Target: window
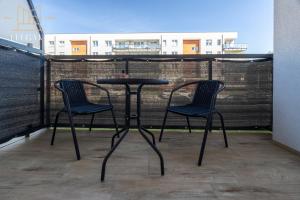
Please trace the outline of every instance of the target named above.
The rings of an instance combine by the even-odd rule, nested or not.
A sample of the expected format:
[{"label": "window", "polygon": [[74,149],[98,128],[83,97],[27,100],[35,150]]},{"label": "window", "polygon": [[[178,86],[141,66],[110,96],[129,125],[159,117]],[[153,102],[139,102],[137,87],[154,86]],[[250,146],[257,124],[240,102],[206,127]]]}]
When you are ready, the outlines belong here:
[{"label": "window", "polygon": [[212,46],[212,41],[213,40],[210,39],[206,40],[206,46]]},{"label": "window", "polygon": [[166,40],[162,40],[164,41],[162,42],[164,47],[168,46],[167,45],[167,41]]},{"label": "window", "polygon": [[192,51],[199,51],[199,48],[197,47],[192,47]]},{"label": "window", "polygon": [[139,42],[134,42],[134,46],[135,48],[139,48],[141,45],[141,43]]},{"label": "window", "polygon": [[172,54],[173,55],[177,55],[179,53],[177,51],[173,51]]},{"label": "window", "polygon": [[219,54],[222,54],[222,52],[220,51],[216,52]]},{"label": "window", "polygon": [[150,41],[148,45],[150,47],[154,47],[155,48],[159,46],[159,42],[157,41]]},{"label": "window", "polygon": [[49,41],[50,46],[51,45],[54,45],[54,41]]},{"label": "window", "polygon": [[212,54],[212,51],[206,51],[206,54]]},{"label": "window", "polygon": [[59,55],[65,55],[65,53],[63,52],[59,52]]},{"label": "window", "polygon": [[178,46],[178,40],[172,40],[172,46],[174,47]]},{"label": "window", "polygon": [[93,41],[93,47],[98,47],[98,41]]},{"label": "window", "polygon": [[92,55],[98,55],[98,52],[93,52]]},{"label": "window", "polygon": [[166,55],[168,53],[165,51],[164,50],[163,55]]},{"label": "window", "polygon": [[226,40],[225,41],[226,46],[227,45],[234,44],[236,42],[234,40],[230,39]]},{"label": "window", "polygon": [[125,42],[121,41],[123,42],[117,42],[117,47],[120,48],[125,48],[126,46]]},{"label": "window", "polygon": [[60,46],[61,45],[64,45],[65,43],[65,41],[59,41]]},{"label": "window", "polygon": [[80,50],[78,47],[77,48],[73,48],[73,52],[79,52]]},{"label": "window", "polygon": [[112,55],[112,52],[105,52],[105,55]]},{"label": "window", "polygon": [[222,42],[221,39],[218,39],[217,41],[217,45],[220,46]]},{"label": "window", "polygon": [[107,47],[111,47],[112,45],[112,41],[108,40],[106,41],[105,42]]}]

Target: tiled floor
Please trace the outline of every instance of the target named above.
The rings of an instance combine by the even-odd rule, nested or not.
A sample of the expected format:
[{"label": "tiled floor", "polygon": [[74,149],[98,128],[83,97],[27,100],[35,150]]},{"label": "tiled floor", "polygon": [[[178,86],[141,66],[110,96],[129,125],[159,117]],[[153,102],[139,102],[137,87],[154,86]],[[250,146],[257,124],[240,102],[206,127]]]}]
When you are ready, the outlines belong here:
[{"label": "tiled floor", "polygon": [[86,131],[77,132],[82,156],[82,160],[76,161],[70,133],[66,130],[58,130],[55,146],[50,146],[50,131],[32,136],[30,140],[18,142],[0,149],[0,199],[6,200],[61,199],[134,200],[175,199],[220,199],[238,199],[242,200],[265,199],[279,200],[300,199],[300,158],[296,155],[290,153],[273,144],[271,140],[271,135],[264,133],[254,133],[248,132],[238,133],[228,131],[230,149],[225,149],[222,135],[216,131],[209,135],[206,152],[202,168],[196,165],[202,136],[200,132],[189,134],[185,132],[166,132],[163,142],[158,144],[165,160],[165,176],[160,177],[159,162],[157,157],[137,132],[131,132],[108,162],[105,183],[100,183],[100,168],[103,157],[109,149],[112,132],[106,131],[94,131],[90,134]]}]

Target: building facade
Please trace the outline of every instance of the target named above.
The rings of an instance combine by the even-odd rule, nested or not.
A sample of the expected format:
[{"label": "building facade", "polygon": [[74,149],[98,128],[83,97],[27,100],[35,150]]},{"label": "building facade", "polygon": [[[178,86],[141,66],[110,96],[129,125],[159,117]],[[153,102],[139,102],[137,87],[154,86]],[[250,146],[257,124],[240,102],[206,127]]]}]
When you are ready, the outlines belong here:
[{"label": "building facade", "polygon": [[55,55],[117,55],[140,54],[160,54],[164,55],[189,54],[219,54],[242,53],[247,50],[247,44],[237,44],[236,42],[238,35],[236,32],[220,32],[218,33],[140,33],[118,34],[49,34],[45,36],[45,50],[46,54]]}]

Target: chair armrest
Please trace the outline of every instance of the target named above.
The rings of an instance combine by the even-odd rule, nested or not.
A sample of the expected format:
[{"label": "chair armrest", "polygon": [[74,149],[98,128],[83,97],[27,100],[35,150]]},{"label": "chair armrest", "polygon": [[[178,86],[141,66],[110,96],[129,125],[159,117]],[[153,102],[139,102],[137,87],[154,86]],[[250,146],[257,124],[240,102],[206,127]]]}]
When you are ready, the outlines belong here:
[{"label": "chair armrest", "polygon": [[57,81],[54,83],[54,87],[63,93],[66,92],[60,87],[59,82],[61,81]]},{"label": "chair armrest", "polygon": [[220,86],[217,93],[219,93],[224,90],[225,86],[225,84],[223,82],[219,81],[220,82]]},{"label": "chair armrest", "polygon": [[185,87],[191,85],[199,83],[199,81],[195,81],[191,82],[181,85],[177,87],[172,90],[170,95],[167,107],[169,107],[171,103],[172,99],[174,93],[180,89]]},{"label": "chair armrest", "polygon": [[56,81],[54,84],[54,87],[59,90],[62,94],[64,98],[65,104],[65,106],[67,110],[69,113],[70,115],[71,113],[71,108],[68,95],[66,93],[64,89],[60,87],[60,81]]}]

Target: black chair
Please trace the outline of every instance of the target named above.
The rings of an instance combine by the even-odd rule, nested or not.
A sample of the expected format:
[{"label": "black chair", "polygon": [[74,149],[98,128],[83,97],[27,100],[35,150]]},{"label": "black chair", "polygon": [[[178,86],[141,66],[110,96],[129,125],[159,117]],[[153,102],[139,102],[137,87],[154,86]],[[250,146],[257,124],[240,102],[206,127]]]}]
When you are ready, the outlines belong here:
[{"label": "black chair", "polygon": [[[199,167],[202,163],[202,161],[205,147],[208,133],[208,131],[212,129],[213,114],[218,114],[220,117],[226,149],[228,146],[227,138],[222,114],[215,109],[215,105],[218,93],[224,89],[224,83],[220,81],[213,80],[211,81],[197,81],[188,83],[180,86],[172,90],[170,96],[165,114],[161,131],[159,141],[161,141],[167,118],[168,112],[170,112],[181,115],[186,117],[188,124],[189,130],[191,130],[189,121],[189,117],[198,117],[206,119],[206,123],[204,135],[200,152],[198,163]],[[196,85],[196,89],[191,103],[186,105],[178,106],[170,106],[174,92],[182,88],[191,85]]]},{"label": "black chair", "polygon": [[[95,84],[89,82],[77,80],[62,80],[55,82],[54,86],[60,91],[62,92],[63,100],[64,104],[64,108],[57,113],[56,115],[51,143],[53,146],[55,137],[56,129],[60,113],[64,112],[68,114],[69,121],[73,138],[77,159],[80,160],[80,154],[73,121],[73,117],[76,115],[92,115],[89,130],[91,131],[95,115],[97,113],[105,111],[111,111],[113,120],[117,134],[118,132],[118,127],[113,109],[113,105],[111,103],[110,96],[108,90]],[[84,85],[92,86],[104,91],[106,93],[108,100],[108,104],[95,104],[88,101],[87,97],[85,92]]]}]

